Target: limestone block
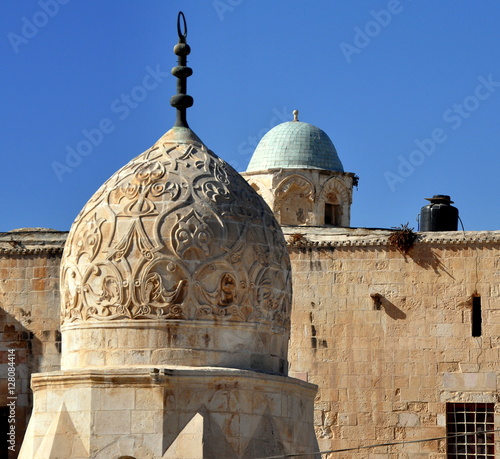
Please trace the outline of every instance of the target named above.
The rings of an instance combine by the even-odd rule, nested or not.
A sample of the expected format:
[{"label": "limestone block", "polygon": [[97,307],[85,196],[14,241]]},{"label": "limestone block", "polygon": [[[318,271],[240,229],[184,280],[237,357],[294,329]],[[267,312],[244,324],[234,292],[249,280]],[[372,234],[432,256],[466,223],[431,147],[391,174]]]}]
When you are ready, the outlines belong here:
[{"label": "limestone block", "polygon": [[125,387],[121,388],[112,388],[105,390],[95,390],[92,397],[92,410],[100,411],[117,410],[119,406],[119,410],[131,411],[135,409],[135,397],[136,391],[134,388]]},{"label": "limestone block", "polygon": [[131,433],[131,414],[129,410],[124,409],[124,410],[97,411],[93,413],[94,433],[100,435],[127,435]]},{"label": "limestone block", "polygon": [[203,426],[204,420],[201,414],[197,413],[187,425],[183,429],[175,440],[169,447],[163,456],[163,459],[203,459]]},{"label": "limestone block", "polygon": [[497,391],[497,377],[496,373],[443,373],[442,386],[445,390],[463,391]]},{"label": "limestone block", "polygon": [[88,457],[88,451],[75,428],[70,416],[63,406],[54,419],[48,431],[44,437],[39,448],[38,448],[35,456],[53,459],[78,458],[84,458]]}]

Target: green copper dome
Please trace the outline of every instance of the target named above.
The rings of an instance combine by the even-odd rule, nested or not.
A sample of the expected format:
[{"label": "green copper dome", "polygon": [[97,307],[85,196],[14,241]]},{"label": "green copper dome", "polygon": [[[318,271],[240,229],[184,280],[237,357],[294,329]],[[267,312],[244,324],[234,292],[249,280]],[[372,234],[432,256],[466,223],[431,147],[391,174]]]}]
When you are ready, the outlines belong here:
[{"label": "green copper dome", "polygon": [[248,166],[247,172],[258,171],[280,168],[302,168],[309,169],[313,168],[334,171],[344,172],[343,166],[338,156],[334,145],[326,133],[317,127],[307,123],[295,120],[280,124],[271,129],[261,140],[257,146]]}]

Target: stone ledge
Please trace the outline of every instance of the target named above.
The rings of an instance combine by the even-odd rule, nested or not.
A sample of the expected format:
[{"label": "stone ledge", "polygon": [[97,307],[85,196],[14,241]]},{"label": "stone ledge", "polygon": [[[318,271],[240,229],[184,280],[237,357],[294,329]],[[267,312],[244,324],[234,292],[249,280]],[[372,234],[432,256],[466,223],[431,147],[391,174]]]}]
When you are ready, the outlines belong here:
[{"label": "stone ledge", "polygon": [[[318,387],[291,378],[274,376],[248,371],[206,367],[176,367],[154,368],[150,366],[131,370],[117,367],[99,370],[45,373],[32,376],[36,402],[19,458],[27,459],[37,457],[98,458],[134,457],[156,459],[202,457],[193,454],[192,447],[195,440],[203,447],[203,457],[265,457],[270,445],[279,444],[283,453],[309,453],[318,449],[313,426],[313,402]],[[75,448],[82,444],[84,451],[75,455]]]},{"label": "stone ledge", "polygon": [[19,249],[11,248],[13,249],[4,248],[0,248],[0,256],[5,255],[29,255],[46,253],[51,254],[62,254],[64,247],[44,247],[42,248],[27,248]]},{"label": "stone ledge", "polygon": [[48,253],[49,254],[62,254],[68,233],[51,229],[39,228],[23,228],[7,232],[0,232],[0,256],[11,255],[16,255],[20,256],[27,255]]},{"label": "stone ledge", "polygon": [[[294,248],[309,247],[362,247],[389,246],[388,238],[395,229],[371,228],[352,228],[309,226],[281,226],[286,239],[295,234],[303,234],[303,239],[292,243],[288,241],[287,245]],[[69,232],[35,228],[33,229],[23,229],[0,233],[0,255],[17,254],[21,255],[43,253],[61,254]],[[500,243],[500,231],[455,231],[451,232],[418,232],[420,238],[416,245],[424,244],[429,245],[435,244],[462,245],[473,243],[492,245]]]},{"label": "stone ledge", "polygon": [[263,391],[275,391],[276,385],[285,385],[289,388],[285,392],[289,391],[303,393],[314,398],[319,386],[295,378],[248,370],[217,367],[195,367],[173,366],[158,368],[152,368],[149,364],[134,369],[117,367],[102,369],[92,369],[50,372],[32,374],[32,384],[33,392],[46,389],[62,388],[67,386],[96,387],[114,387],[118,385],[122,387],[131,386],[138,387],[162,386],[172,378],[183,380],[177,383],[175,387],[182,387],[182,381],[198,382],[202,384],[206,384],[206,379],[223,378],[238,382],[240,387],[246,383],[253,384],[257,381],[261,382]]},{"label": "stone ledge", "polygon": [[[384,229],[358,228],[324,227],[296,226],[281,226],[289,247],[297,248],[306,247],[361,247],[390,246],[388,238],[396,230]],[[500,243],[500,231],[447,231],[445,232],[418,232],[419,239],[414,245],[465,245],[473,243],[478,243],[488,245],[496,245]],[[289,240],[291,236],[302,236],[293,243]]]}]

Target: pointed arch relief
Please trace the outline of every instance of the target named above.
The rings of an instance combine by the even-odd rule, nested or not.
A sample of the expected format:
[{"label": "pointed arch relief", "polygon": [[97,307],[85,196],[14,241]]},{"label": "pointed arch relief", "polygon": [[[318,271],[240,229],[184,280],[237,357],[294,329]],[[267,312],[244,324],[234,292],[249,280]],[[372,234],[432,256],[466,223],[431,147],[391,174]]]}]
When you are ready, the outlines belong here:
[{"label": "pointed arch relief", "polygon": [[350,222],[349,221],[351,198],[351,193],[346,185],[336,178],[332,178],[324,184],[318,200],[319,212],[323,211],[324,225],[340,226],[349,226]]},{"label": "pointed arch relief", "polygon": [[259,196],[264,199],[264,200],[271,208],[274,199],[273,198],[272,192],[260,182],[255,180],[248,180],[248,182],[252,188],[256,191]]},{"label": "pointed arch relief", "polygon": [[315,194],[314,185],[307,179],[299,175],[292,175],[283,180],[277,187],[275,194],[276,198],[274,206],[274,212],[280,224],[299,225],[303,225],[314,224],[314,204]]}]

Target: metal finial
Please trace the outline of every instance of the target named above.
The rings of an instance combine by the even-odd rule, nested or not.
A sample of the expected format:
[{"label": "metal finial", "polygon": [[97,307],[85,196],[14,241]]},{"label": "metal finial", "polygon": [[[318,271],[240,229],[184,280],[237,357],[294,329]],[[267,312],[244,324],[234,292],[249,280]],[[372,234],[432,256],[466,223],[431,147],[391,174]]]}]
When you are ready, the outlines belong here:
[{"label": "metal finial", "polygon": [[[184,12],[179,12],[177,22],[177,28],[179,40],[180,42],[185,43],[187,35],[187,26],[185,17],[183,13]],[[181,27],[181,18],[182,20],[183,26],[184,27]],[[182,34],[182,28],[184,29],[184,31]]]},{"label": "metal finial", "polygon": [[179,39],[178,43],[174,46],[174,52],[178,57],[178,65],[172,68],[171,72],[177,79],[177,94],[171,97],[170,104],[177,109],[176,123],[173,126],[189,128],[186,117],[186,109],[192,106],[194,101],[191,96],[186,94],[187,88],[187,78],[192,75],[192,69],[186,66],[187,62],[187,57],[190,53],[190,46],[186,43],[187,31],[187,26],[185,17],[183,13],[179,12],[177,20],[177,30]]},{"label": "metal finial", "polygon": [[295,110],[291,113],[293,113],[294,119],[293,121],[299,121],[298,117],[299,113],[299,111],[297,110]]}]

